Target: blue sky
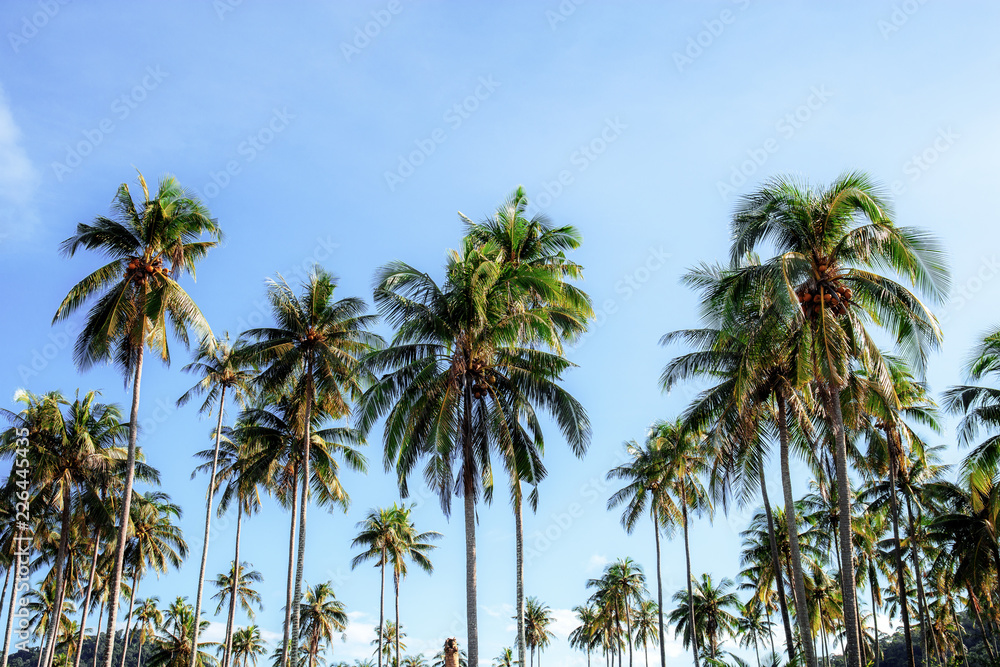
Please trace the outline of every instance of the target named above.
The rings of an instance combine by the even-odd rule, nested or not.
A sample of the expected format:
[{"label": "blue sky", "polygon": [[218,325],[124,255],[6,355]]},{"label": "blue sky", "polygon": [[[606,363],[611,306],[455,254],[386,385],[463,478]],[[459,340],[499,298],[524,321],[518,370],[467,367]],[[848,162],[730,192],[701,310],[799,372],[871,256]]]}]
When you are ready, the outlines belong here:
[{"label": "blue sky", "polygon": [[[187,286],[216,331],[236,332],[264,321],[264,279],[279,272],[296,283],[316,260],[340,277],[340,294],[370,297],[374,269],[397,258],[436,273],[461,233],[457,212],[482,218],[522,183],[538,209],[581,230],[585,240],[577,255],[599,315],[590,335],[570,355],[578,365],[565,384],[588,408],[595,428],[591,452],[579,462],[551,430],[538,514],[525,519],[530,558],[526,589],[556,610],[558,637],[545,662],[583,664],[561,641],[573,626],[569,610],[586,599],[585,583],[609,561],[629,554],[654,575],[653,542],[648,529],[627,537],[603,506],[611,490],[602,479],[628,438],[641,438],[651,420],[677,415],[692,392],[659,393],[656,380],[672,352],[656,345],[663,332],[697,324],[696,302],[677,280],[688,266],[726,256],[729,215],[737,197],[774,174],[794,174],[822,184],[846,169],[865,169],[893,190],[898,223],[930,228],[942,239],[952,258],[955,292],[940,310],[947,342],[928,370],[934,391],[956,382],[969,344],[995,320],[1000,234],[990,196],[996,182],[998,52],[994,35],[1000,10],[995,3],[934,1],[809,3],[754,0],[617,4],[577,0],[493,4],[396,0],[340,3],[254,1],[78,2],[8,0],[0,5],[0,256],[4,283],[0,362],[7,404],[15,389],[102,389],[106,400],[126,404],[130,397],[112,369],[74,370],[70,345],[79,320],[50,327],[51,316],[68,289],[100,260],[84,254],[67,261],[56,250],[77,223],[105,213],[119,183],[171,173],[203,197],[228,236]],[[354,525],[369,509],[398,499],[393,478],[382,472],[378,432],[368,449],[371,473],[344,476],[354,502],[347,515],[310,510],[307,581],[331,580],[353,616],[347,643],[335,646],[334,659],[366,656],[378,608],[375,570],[349,571]],[[173,366],[147,365],[142,392],[143,445],[169,493],[187,510],[182,525],[192,546],[198,543],[205,479],[190,480],[192,453],[207,446],[212,422],[173,404],[192,381],[180,372],[187,353],[175,345]],[[419,528],[444,532],[433,578],[416,572],[405,582],[401,607],[411,649],[434,653],[448,635],[464,636],[464,554],[461,518],[446,521],[433,499],[422,497],[416,513]],[[480,508],[479,548],[481,656],[490,658],[513,639],[513,521],[506,501]],[[280,633],[289,518],[271,504],[246,524],[244,554],[264,576],[265,610],[257,621],[270,633]],[[692,537],[695,571],[735,577],[745,513],[697,522]],[[181,571],[142,582],[139,595],[193,596],[198,560],[192,557]],[[231,558],[234,522],[218,521],[208,571],[221,572]],[[683,550],[678,538],[664,545],[665,593],[683,585]]]}]

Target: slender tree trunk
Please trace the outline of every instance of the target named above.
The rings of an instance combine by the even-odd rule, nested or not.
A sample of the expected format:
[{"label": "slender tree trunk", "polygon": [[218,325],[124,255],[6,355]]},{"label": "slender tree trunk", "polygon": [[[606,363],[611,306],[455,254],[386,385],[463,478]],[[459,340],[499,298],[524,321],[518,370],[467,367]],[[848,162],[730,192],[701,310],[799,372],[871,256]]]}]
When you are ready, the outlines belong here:
[{"label": "slender tree trunk", "polygon": [[[800,550],[796,513],[791,483],[789,456],[789,439],[786,409],[784,395],[779,391],[776,396],[778,407],[778,421],[781,471],[786,523],[788,534],[796,616],[806,667],[818,667],[809,624],[809,619]],[[848,665],[848,667],[861,667],[858,665]]]},{"label": "slender tree trunk", "polygon": [[523,509],[520,480],[518,480],[514,499],[516,550],[516,587],[518,659],[522,667],[526,643],[525,631],[524,584],[523,533]]},{"label": "slender tree trunk", "polygon": [[880,647],[877,617],[878,609],[876,601],[876,587],[877,579],[874,564],[869,561],[869,575],[872,603],[872,614],[875,636],[875,644],[874,667],[880,667]]},{"label": "slender tree trunk", "polygon": [[969,593],[970,603],[974,610],[979,624],[985,646],[990,657],[991,662],[996,662],[997,658],[994,649],[990,640],[990,635],[982,617],[978,602],[972,594],[971,589],[967,589]]},{"label": "slender tree trunk", "polygon": [[234,575],[231,583],[229,607],[227,622],[223,660],[223,667],[230,667],[232,660],[232,645],[238,589],[241,573],[240,559],[242,512],[242,501],[237,498],[237,526],[234,556]]},{"label": "slender tree trunk", "polygon": [[754,644],[757,667],[761,667],[760,655],[759,654],[759,649],[756,634],[753,638]]},{"label": "slender tree trunk", "polygon": [[101,635],[101,623],[104,616],[106,601],[102,599],[96,630],[95,643],[93,659],[93,667],[97,667],[99,656],[99,650]]},{"label": "slender tree trunk", "polygon": [[[8,603],[6,625],[3,650],[2,667],[7,667],[9,655],[11,637],[13,632],[13,621],[16,601],[18,598],[18,590],[21,580],[20,572],[22,559],[21,555],[20,540],[21,535],[19,530],[18,536],[14,541],[14,555],[11,566],[15,570],[14,581],[10,598]],[[23,559],[25,568],[27,568],[27,556]]]},{"label": "slender tree trunk", "polygon": [[[221,439],[221,432],[225,401],[226,386],[222,385],[221,389],[216,432],[210,480],[206,501],[205,526],[203,537],[203,544],[195,604],[194,620],[192,635],[192,645],[197,647],[198,641],[202,599],[210,536],[211,517]],[[197,667],[198,651],[193,649],[190,663],[190,667]]]},{"label": "slender tree trunk", "polygon": [[[775,583],[785,635],[786,648],[789,658],[789,662],[794,662],[796,654],[792,629],[788,611],[786,595],[779,550],[777,544],[773,515],[769,499],[762,461],[758,460],[758,466],[761,488],[762,500],[764,504],[773,571],[775,576]],[[772,654],[774,651],[772,634]]]},{"label": "slender tree trunk", "polygon": [[311,377],[312,369],[312,360],[308,357],[305,371],[307,379],[306,406],[304,425],[303,464],[303,477],[299,512],[298,547],[293,605],[291,639],[293,647],[289,662],[290,667],[296,667],[298,659],[298,646],[300,627],[300,616],[302,582],[304,574],[304,564],[306,544],[306,520],[310,483],[311,468],[310,464],[311,446],[311,420],[314,397],[313,393],[314,389]]},{"label": "slender tree trunk", "polygon": [[284,632],[283,642],[284,650],[282,656],[282,667],[287,667],[291,650],[290,635],[294,578],[294,558],[297,530],[297,523],[299,468],[297,461],[293,465],[293,483],[291,496],[292,500],[289,540],[289,553],[287,574],[285,616],[283,634]]},{"label": "slender tree trunk", "polygon": [[139,646],[137,656],[137,667],[141,667],[142,665],[141,658],[142,660],[142,651],[143,647],[144,639],[142,632],[140,632],[139,639]]},{"label": "slender tree trunk", "polygon": [[113,653],[125,550],[128,533],[134,479],[138,430],[138,411],[145,340],[145,330],[143,330],[136,358],[136,368],[133,383],[133,394],[129,426],[129,438],[125,480],[119,515],[119,528],[115,548],[115,559],[111,577],[111,584],[108,594],[108,616],[107,633],[108,639],[102,662],[104,667],[112,667]]},{"label": "slender tree trunk", "polygon": [[380,569],[381,573],[380,594],[380,608],[379,623],[377,635],[378,647],[378,667],[382,667],[383,663],[383,650],[384,618],[384,596],[386,550],[384,546],[382,552]]},{"label": "slender tree trunk", "polygon": [[625,617],[628,643],[629,667],[633,667],[633,648],[632,629],[630,617],[630,612],[627,599],[626,597],[625,606]]},{"label": "slender tree trunk", "polygon": [[54,613],[55,623],[50,623],[48,640],[45,650],[43,663],[46,667],[50,667],[54,656],[59,630],[59,620],[62,616],[66,585],[65,578],[65,565],[68,549],[68,540],[71,521],[71,492],[69,484],[64,481],[61,496],[61,514],[60,537],[56,560],[56,587],[54,599]]},{"label": "slender tree trunk", "polygon": [[130,631],[139,575],[137,567],[133,574],[133,583],[130,595],[130,602],[129,607],[123,640],[123,647],[120,667],[125,667],[125,662],[130,639]]},{"label": "slender tree trunk", "polygon": [[468,665],[472,667],[479,664],[477,593],[475,515],[475,474],[476,464],[472,448],[472,393],[470,384],[466,381],[464,389],[463,452],[464,479],[463,484],[466,542],[466,575],[468,646]]},{"label": "slender tree trunk", "polygon": [[399,642],[400,630],[399,605],[399,594],[400,576],[398,570],[397,572],[394,567],[394,582],[395,604],[395,666],[399,667],[400,663],[400,646]]},{"label": "slender tree trunk", "polygon": [[682,472],[681,489],[681,502],[686,565],[689,619],[692,649],[694,661],[694,667],[699,667],[699,649],[693,599],[692,574],[689,543],[688,521],[686,488]]},{"label": "slender tree trunk", "polygon": [[776,654],[773,633],[770,629],[772,625],[769,607],[766,603],[762,603],[765,613],[767,621],[769,631],[768,636],[769,641],[772,655]]},{"label": "slender tree trunk", "polygon": [[665,636],[664,629],[663,606],[662,565],[661,560],[660,527],[658,507],[654,496],[653,516],[656,556],[658,619],[658,629],[659,645],[661,661],[661,667],[666,667],[665,652]]},{"label": "slender tree trunk", "polygon": [[890,489],[889,493],[891,520],[893,532],[894,548],[893,550],[897,576],[897,587],[903,627],[906,656],[908,667],[915,667],[915,662],[908,605],[907,593],[901,543],[899,535],[899,516],[898,501],[896,493],[897,486],[896,475],[897,464],[895,455],[890,443],[890,460],[889,469]]},{"label": "slender tree trunk", "polygon": [[850,478],[848,473],[846,441],[839,389],[831,382],[827,382],[825,388],[830,425],[835,441],[835,461],[837,476],[840,533],[839,538],[843,571],[841,575],[844,594],[843,605],[844,622],[847,644],[844,656],[846,667],[861,667],[860,638],[858,634],[857,603],[853,557]]},{"label": "slender tree trunk", "polygon": [[[17,570],[17,558],[12,558],[11,564],[6,571],[2,595],[0,595],[0,608],[2,608],[3,603],[6,599],[11,570]],[[11,600],[13,597],[15,592],[11,591]]]},{"label": "slender tree trunk", "polygon": [[[76,653],[74,667],[80,667],[87,623],[97,567],[100,543],[100,533],[95,530],[94,545],[92,559],[81,620]],[[98,635],[100,628],[98,624]]]},{"label": "slender tree trunk", "polygon": [[911,561],[914,569],[914,577],[916,581],[918,600],[918,612],[921,618],[921,637],[923,652],[923,664],[927,665],[930,661],[930,653],[928,647],[928,636],[930,628],[930,619],[925,597],[922,576],[922,571],[917,546],[916,526],[910,498],[906,495],[905,500],[908,518],[909,540],[909,549]]}]

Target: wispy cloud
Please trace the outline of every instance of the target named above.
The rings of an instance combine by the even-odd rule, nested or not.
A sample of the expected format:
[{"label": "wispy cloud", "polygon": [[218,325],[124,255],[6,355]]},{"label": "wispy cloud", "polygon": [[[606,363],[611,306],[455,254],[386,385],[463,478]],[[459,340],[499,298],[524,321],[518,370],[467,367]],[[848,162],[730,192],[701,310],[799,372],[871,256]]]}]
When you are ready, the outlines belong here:
[{"label": "wispy cloud", "polygon": [[37,223],[38,217],[34,207],[35,193],[39,183],[39,175],[20,142],[21,132],[14,120],[10,105],[2,86],[0,86],[0,242],[26,237]]},{"label": "wispy cloud", "polygon": [[602,554],[593,554],[587,562],[586,571],[588,573],[596,573],[602,571],[605,566],[610,562],[608,558]]}]

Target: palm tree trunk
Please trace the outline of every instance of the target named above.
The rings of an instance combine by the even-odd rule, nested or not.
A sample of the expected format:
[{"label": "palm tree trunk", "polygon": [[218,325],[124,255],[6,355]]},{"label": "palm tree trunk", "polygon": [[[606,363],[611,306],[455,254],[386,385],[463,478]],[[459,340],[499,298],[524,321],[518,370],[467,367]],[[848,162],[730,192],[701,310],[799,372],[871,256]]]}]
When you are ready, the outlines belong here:
[{"label": "palm tree trunk", "polygon": [[663,598],[661,552],[659,524],[659,514],[657,504],[654,496],[653,515],[656,556],[657,590],[658,616],[658,632],[661,663],[661,667],[666,667],[663,610]]},{"label": "palm tree trunk", "polygon": [[[762,499],[764,505],[773,570],[775,575],[775,583],[785,634],[786,649],[789,657],[789,662],[794,662],[796,654],[794,644],[794,638],[788,612],[784,580],[781,574],[782,570],[774,525],[773,515],[769,499],[762,461],[758,458],[758,472],[760,480]],[[774,652],[772,634],[772,653]]]},{"label": "palm tree trunk", "polygon": [[134,479],[138,430],[138,411],[145,340],[145,330],[143,330],[136,357],[136,368],[133,383],[133,394],[129,425],[129,439],[124,488],[119,510],[119,528],[115,548],[115,559],[108,596],[108,614],[107,635],[108,639],[103,658],[103,667],[112,667],[115,634],[126,543],[127,539]]},{"label": "palm tree trunk", "polygon": [[766,603],[762,603],[763,609],[764,609],[767,621],[767,626],[769,630],[768,636],[772,655],[776,653],[775,649],[773,633],[770,629],[772,625],[769,607]]},{"label": "palm tree trunk", "polygon": [[294,584],[293,573],[294,555],[295,551],[297,522],[299,469],[297,460],[293,465],[292,503],[290,524],[289,543],[289,551],[287,575],[285,615],[283,631],[283,650],[281,667],[287,667],[291,651],[290,636],[293,588]]},{"label": "palm tree trunk", "polygon": [[[194,621],[192,636],[192,645],[197,647],[199,631],[201,607],[209,544],[212,507],[215,487],[221,438],[221,432],[226,390],[226,386],[222,385],[221,389],[216,432],[210,480],[207,496],[205,518],[205,527],[203,537],[203,544],[195,604]],[[194,650],[191,657],[190,667],[197,667],[198,651]]]},{"label": "palm tree trunk", "polygon": [[[20,548],[19,544],[20,540],[15,537],[14,544],[14,556],[10,567],[15,570],[14,583],[11,592],[11,596],[8,603],[6,626],[3,650],[2,667],[7,667],[10,647],[10,642],[13,630],[13,623],[15,603],[18,597],[18,589],[21,581],[20,572],[21,555],[19,554]],[[25,564],[27,568],[27,558],[24,558]],[[20,537],[20,531],[17,536]]]},{"label": "palm tree trunk", "polygon": [[[17,568],[17,559],[13,558],[10,565],[6,570],[2,596],[0,594],[0,608],[2,608],[3,601],[7,599],[7,593],[11,570]],[[12,589],[11,593],[11,597],[13,598],[14,592]]]},{"label": "palm tree trunk", "polygon": [[518,660],[522,666],[526,642],[524,616],[525,612],[524,603],[524,570],[523,547],[523,512],[520,480],[518,480],[514,499],[516,556],[516,587]]},{"label": "palm tree trunk", "polygon": [[470,383],[466,382],[464,387],[463,460],[464,473],[463,488],[465,519],[466,559],[467,628],[468,636],[468,664],[472,667],[479,664],[476,555],[475,514],[475,476],[476,464],[472,446],[472,420],[471,409],[472,393]]},{"label": "palm tree trunk", "polygon": [[101,540],[99,531],[95,531],[94,545],[91,565],[82,613],[76,653],[74,667],[80,667],[85,636],[85,633],[97,567],[100,542]]},{"label": "palm tree trunk", "polygon": [[[806,667],[817,667],[816,658],[809,623],[809,618],[801,558],[796,514],[792,489],[789,459],[789,438],[785,400],[782,391],[777,391],[776,396],[778,407],[778,423],[782,484],[791,561],[792,578],[797,623]],[[860,665],[848,665],[848,667],[860,667]]]},{"label": "palm tree trunk", "polygon": [[142,663],[141,660],[142,656],[142,652],[144,640],[142,633],[140,631],[139,640],[139,646],[137,656],[137,667],[141,667]]},{"label": "palm tree trunk", "polygon": [[138,567],[135,568],[133,579],[133,583],[130,595],[130,602],[125,629],[121,661],[120,667],[125,667],[125,663],[130,637],[130,631],[138,581],[139,577]]},{"label": "palm tree trunk", "polygon": [[879,634],[877,620],[877,615],[878,609],[876,601],[876,584],[877,582],[874,564],[870,560],[869,565],[869,575],[872,603],[872,615],[874,627],[875,637],[874,667],[879,667],[880,663],[880,649]]},{"label": "palm tree trunk", "polygon": [[973,594],[970,586],[967,585],[967,591],[969,595],[969,603],[975,612],[976,617],[979,623],[984,643],[987,649],[991,662],[996,662],[996,654],[990,640],[991,633],[989,633],[982,617],[978,601]]},{"label": "palm tree trunk", "polygon": [[399,606],[399,592],[400,576],[398,570],[397,572],[394,567],[394,582],[395,604],[395,666],[399,667],[400,663],[400,645],[399,641],[400,629]]},{"label": "palm tree trunk", "polygon": [[681,503],[686,565],[689,614],[689,624],[694,662],[694,667],[699,667],[699,649],[693,599],[692,574],[689,543],[688,524],[687,501],[684,479],[682,475],[682,491]]},{"label": "palm tree trunk", "polygon": [[633,650],[632,629],[630,617],[630,610],[628,604],[627,596],[626,595],[625,606],[625,617],[628,643],[629,663],[629,667],[633,667]]},{"label": "palm tree trunk", "polygon": [[897,465],[893,448],[890,443],[890,454],[889,471],[890,487],[889,492],[891,520],[893,531],[894,547],[893,551],[897,575],[897,585],[904,635],[904,641],[908,667],[915,667],[915,662],[908,605],[901,541],[899,535],[899,516],[898,501],[896,493],[897,485],[896,469]]},{"label": "palm tree trunk", "polygon": [[847,642],[844,658],[846,667],[861,667],[860,646],[860,638],[858,633],[857,602],[853,556],[850,478],[848,474],[846,440],[839,389],[831,382],[827,382],[823,388],[828,408],[830,427],[833,432],[835,441],[835,462],[837,474],[838,502],[839,506],[840,550],[843,569],[841,575],[843,594],[843,605],[844,623]]},{"label": "palm tree trunk", "polygon": [[59,632],[59,621],[62,617],[66,583],[65,578],[65,564],[68,548],[68,542],[71,519],[71,495],[70,486],[64,482],[61,494],[61,512],[60,539],[56,559],[56,588],[55,592],[53,616],[57,622],[50,623],[48,641],[46,645],[43,663],[46,667],[50,667],[53,659]]},{"label": "palm tree trunk", "polygon": [[757,667],[761,667],[760,655],[759,654],[759,649],[756,634],[753,637]]},{"label": "palm tree trunk", "polygon": [[378,657],[378,667],[382,667],[383,663],[383,652],[384,616],[384,598],[385,576],[385,570],[386,550],[384,546],[382,552],[380,569],[381,573],[380,594],[380,610],[379,623],[377,635],[378,647],[377,651]]},{"label": "palm tree trunk", "polygon": [[234,574],[230,594],[230,602],[228,614],[222,667],[230,667],[232,660],[232,645],[236,604],[241,571],[240,559],[242,512],[242,501],[237,498],[237,526],[234,559]]},{"label": "palm tree trunk", "polygon": [[291,632],[292,650],[289,662],[290,667],[296,667],[298,656],[298,646],[300,627],[300,614],[302,582],[304,573],[304,563],[306,543],[306,517],[310,484],[311,426],[312,411],[314,398],[313,393],[314,389],[311,378],[312,368],[312,360],[308,357],[305,371],[307,380],[306,401],[306,409],[304,423],[303,462],[303,476],[299,512],[298,544],[295,583],[293,598],[292,628]]},{"label": "palm tree trunk", "polygon": [[95,642],[93,660],[93,667],[97,667],[99,655],[99,649],[101,634],[100,627],[101,629],[101,624],[104,614],[106,601],[102,599],[96,630]]},{"label": "palm tree trunk", "polygon": [[905,502],[908,516],[909,546],[910,557],[914,570],[914,577],[916,581],[918,600],[918,612],[921,618],[921,636],[923,651],[923,665],[929,664],[928,636],[930,628],[930,620],[924,592],[920,562],[917,545],[916,527],[910,497],[906,495]]}]

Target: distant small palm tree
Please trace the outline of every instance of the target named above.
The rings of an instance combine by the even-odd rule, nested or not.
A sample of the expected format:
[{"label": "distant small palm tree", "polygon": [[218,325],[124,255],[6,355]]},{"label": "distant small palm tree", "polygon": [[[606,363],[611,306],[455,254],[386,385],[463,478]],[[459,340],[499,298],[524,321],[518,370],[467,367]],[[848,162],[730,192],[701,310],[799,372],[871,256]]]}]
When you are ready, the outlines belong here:
[{"label": "distant small palm tree", "polygon": [[345,633],[349,621],[344,604],[335,598],[331,582],[325,582],[307,590],[302,608],[301,640],[309,660],[309,667],[315,667],[321,647],[331,645],[335,635]]},{"label": "distant small palm tree", "polygon": [[164,622],[164,617],[162,612],[158,607],[159,599],[156,595],[142,600],[137,600],[137,606],[136,615],[139,631],[139,649],[137,657],[137,667],[141,667],[142,663],[142,649],[147,640],[152,637]]},{"label": "distant small palm tree", "polygon": [[[669,621],[676,627],[675,636],[682,635],[685,648],[690,646],[695,637],[701,640],[698,645],[705,646],[708,658],[713,661],[718,658],[720,642],[724,636],[733,636],[737,628],[737,614],[740,609],[740,602],[734,590],[735,584],[730,578],[723,578],[717,585],[708,574],[703,574],[701,580],[693,587],[693,604],[689,604],[687,590],[679,590],[672,599],[680,604],[669,614]],[[691,605],[694,609],[694,625],[692,626],[689,610]]]},{"label": "distant small palm tree", "polygon": [[266,643],[262,640],[259,627],[255,624],[244,628],[239,628],[233,633],[232,646],[232,655],[235,663],[244,667],[251,665],[256,667],[259,656],[266,653]]},{"label": "distant small palm tree", "polygon": [[518,663],[514,656],[513,648],[506,647],[501,650],[500,655],[493,659],[493,667],[513,667]]}]

